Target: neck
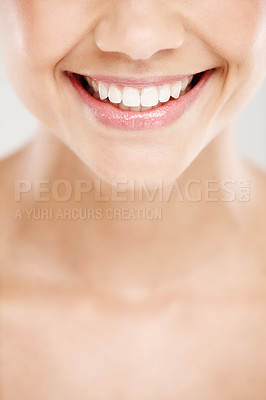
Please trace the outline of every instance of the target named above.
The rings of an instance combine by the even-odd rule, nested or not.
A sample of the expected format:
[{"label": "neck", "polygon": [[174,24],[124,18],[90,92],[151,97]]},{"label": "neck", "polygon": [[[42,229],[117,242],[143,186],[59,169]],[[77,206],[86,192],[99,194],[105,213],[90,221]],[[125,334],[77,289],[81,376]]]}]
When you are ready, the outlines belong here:
[{"label": "neck", "polygon": [[[50,185],[49,190],[57,185],[51,185],[55,180],[64,179],[62,185],[65,189],[71,186],[72,192],[71,199],[63,202],[69,207],[81,208],[88,207],[95,208],[100,207],[104,209],[111,208],[135,209],[142,208],[170,210],[186,223],[188,223],[188,217],[184,211],[191,208],[191,203],[201,213],[207,207],[209,202],[216,202],[234,197],[233,190],[237,196],[237,184],[247,178],[247,173],[241,158],[235,147],[235,140],[234,129],[230,126],[219,134],[198,156],[177,180],[167,187],[162,180],[152,189],[144,185],[140,188],[133,188],[126,183],[121,183],[116,186],[112,186],[101,180],[71,151],[55,137],[42,129],[26,155],[25,173],[32,181],[42,179],[49,181]],[[107,224],[114,227],[121,222],[114,219]],[[226,208],[230,208],[232,201],[226,201],[222,204]],[[60,204],[60,192],[55,199]],[[146,225],[153,225],[153,221],[149,220]],[[32,170],[32,165],[38,165],[37,169]],[[50,200],[55,201],[53,194]],[[141,226],[146,224],[142,222]]]},{"label": "neck", "polygon": [[[178,258],[179,270],[186,266],[197,265],[197,256],[207,254],[209,249],[215,245],[215,239],[209,232],[221,226],[225,229],[225,222],[236,218],[236,202],[239,191],[239,183],[248,181],[248,175],[235,149],[233,128],[229,127],[219,134],[200,154],[173,185],[165,187],[160,183],[156,191],[130,190],[120,192],[100,180],[68,149],[52,135],[41,131],[27,156],[28,166],[32,165],[32,158],[38,158],[38,170],[29,170],[27,176],[31,176],[33,180],[45,179],[51,183],[59,179],[69,182],[73,192],[71,199],[61,202],[54,198],[50,200],[51,206],[64,222],[56,227],[57,248],[63,243],[62,251],[65,259],[71,259],[81,277],[86,276],[92,282],[100,282],[110,288],[125,288],[129,294],[128,286],[147,289],[162,287],[162,282],[170,282],[176,272],[176,257],[173,261],[173,248]],[[68,216],[64,219],[64,209],[75,210],[75,217],[68,212]]]}]

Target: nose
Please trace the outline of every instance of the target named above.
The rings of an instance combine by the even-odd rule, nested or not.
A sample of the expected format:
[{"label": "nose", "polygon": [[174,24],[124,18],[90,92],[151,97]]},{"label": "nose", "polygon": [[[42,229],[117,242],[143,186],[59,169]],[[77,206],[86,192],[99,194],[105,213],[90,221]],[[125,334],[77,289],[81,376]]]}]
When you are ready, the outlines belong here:
[{"label": "nose", "polygon": [[104,52],[112,52],[121,53],[129,57],[134,60],[147,60],[160,51],[165,50],[173,50],[179,48],[183,44],[185,37],[185,30],[179,15],[171,11],[171,9],[162,9],[162,2],[158,0],[117,0],[115,2],[108,0],[109,4],[112,3],[113,8],[109,10],[96,26],[94,35],[96,44],[99,49]]}]

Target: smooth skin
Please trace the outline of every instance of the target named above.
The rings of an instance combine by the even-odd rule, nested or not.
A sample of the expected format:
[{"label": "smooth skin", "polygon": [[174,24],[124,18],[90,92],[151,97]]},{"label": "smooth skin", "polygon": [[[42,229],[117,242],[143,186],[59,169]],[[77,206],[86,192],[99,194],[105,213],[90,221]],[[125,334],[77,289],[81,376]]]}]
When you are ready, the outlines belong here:
[{"label": "smooth skin", "polygon": [[[38,134],[31,144],[2,162],[0,167],[1,271],[1,349],[0,392],[2,400],[214,400],[266,400],[266,248],[265,175],[239,156],[234,145],[234,119],[263,81],[266,69],[266,0],[248,0],[0,0],[0,32],[1,54],[10,80],[21,100],[40,121]],[[104,126],[89,113],[66,77],[65,71],[75,71],[81,74],[140,77],[192,74],[215,67],[216,72],[193,106],[172,125],[158,130],[133,132],[116,130]],[[92,191],[78,199],[74,196],[62,203],[53,193],[52,186],[57,179],[67,179],[74,188],[77,181],[86,180],[92,183]],[[138,208],[162,209],[162,219],[138,220],[107,219],[105,212],[110,208],[134,210]],[[70,209],[102,209],[104,218],[62,220],[54,217],[62,207]],[[164,194],[176,183],[179,189],[168,200],[139,198],[143,181],[151,191],[162,181]],[[17,213],[21,208],[40,210],[48,207],[53,213],[52,219],[20,218]],[[30,181],[33,189],[16,200],[15,184],[22,179]],[[40,200],[37,182],[45,179],[47,201]],[[119,200],[114,197],[114,187],[120,186]],[[100,179],[101,183],[100,200],[97,185]],[[229,180],[231,191],[223,184]],[[243,182],[247,193],[240,192]]]}]

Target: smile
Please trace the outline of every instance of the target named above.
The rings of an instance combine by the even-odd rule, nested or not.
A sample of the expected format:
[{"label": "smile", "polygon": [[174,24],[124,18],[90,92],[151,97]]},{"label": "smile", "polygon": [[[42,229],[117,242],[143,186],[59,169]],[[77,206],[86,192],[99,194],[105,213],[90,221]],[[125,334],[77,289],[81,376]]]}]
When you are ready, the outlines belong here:
[{"label": "smile", "polygon": [[165,126],[170,124],[181,117],[198,96],[201,91],[215,70],[211,69],[197,74],[179,77],[161,78],[152,78],[137,81],[129,78],[124,79],[108,77],[104,77],[86,76],[68,72],[66,73],[73,85],[96,118],[102,123],[117,129],[137,130],[146,129],[151,129]]}]

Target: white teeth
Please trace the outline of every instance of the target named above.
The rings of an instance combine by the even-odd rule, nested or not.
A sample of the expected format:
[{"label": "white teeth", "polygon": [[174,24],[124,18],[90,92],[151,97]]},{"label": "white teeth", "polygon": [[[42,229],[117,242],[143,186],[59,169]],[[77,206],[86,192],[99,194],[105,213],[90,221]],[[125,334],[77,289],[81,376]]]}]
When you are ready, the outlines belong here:
[{"label": "white teeth", "polygon": [[188,78],[184,80],[183,80],[181,84],[181,90],[184,91],[187,87],[189,83],[189,79]]},{"label": "white teeth", "polygon": [[111,86],[109,89],[108,97],[109,97],[110,102],[115,103],[113,104],[118,104],[122,102],[122,95],[121,91],[114,86]]},{"label": "white teeth", "polygon": [[94,81],[92,81],[92,86],[95,92],[98,92],[99,91],[97,83]]},{"label": "white teeth", "polygon": [[142,111],[147,111],[169,101],[171,97],[177,99],[186,92],[194,76],[190,76],[182,81],[178,81],[172,85],[166,84],[158,87],[154,86],[141,89],[129,87],[119,88],[114,85],[110,85],[102,82],[98,82],[92,79],[87,77],[88,84],[93,88],[94,92],[93,96],[96,98],[106,102],[110,101],[112,103],[117,105],[121,110]]},{"label": "white teeth", "polygon": [[122,100],[125,106],[132,107],[139,107],[141,103],[139,90],[134,88],[126,87],[125,87],[123,91],[123,100]]},{"label": "white teeth", "polygon": [[88,81],[89,86],[92,86],[92,79],[90,77],[86,77],[87,83]]},{"label": "white teeth", "polygon": [[137,112],[141,111],[141,106],[137,106],[135,107],[130,107],[130,110],[133,111]]},{"label": "white teeth", "polygon": [[124,105],[122,101],[118,106],[121,110],[128,111],[130,110],[130,108]]},{"label": "white teeth", "polygon": [[188,84],[190,84],[192,82],[193,78],[193,76],[190,76],[188,79]]},{"label": "white teeth", "polygon": [[170,86],[169,84],[166,84],[161,87],[160,86],[159,93],[159,100],[161,103],[165,103],[165,102],[169,101],[171,93]]},{"label": "white teeth", "polygon": [[180,81],[176,83],[172,86],[171,91],[171,96],[176,99],[179,98],[181,90],[181,81]]},{"label": "white teeth", "polygon": [[107,98],[108,96],[108,91],[105,85],[101,82],[99,84],[99,91],[100,99],[103,100]]},{"label": "white teeth", "polygon": [[159,101],[159,96],[158,91],[156,87],[151,87],[147,88],[144,88],[141,93],[141,105],[145,107],[150,107],[157,106],[157,105]]}]

